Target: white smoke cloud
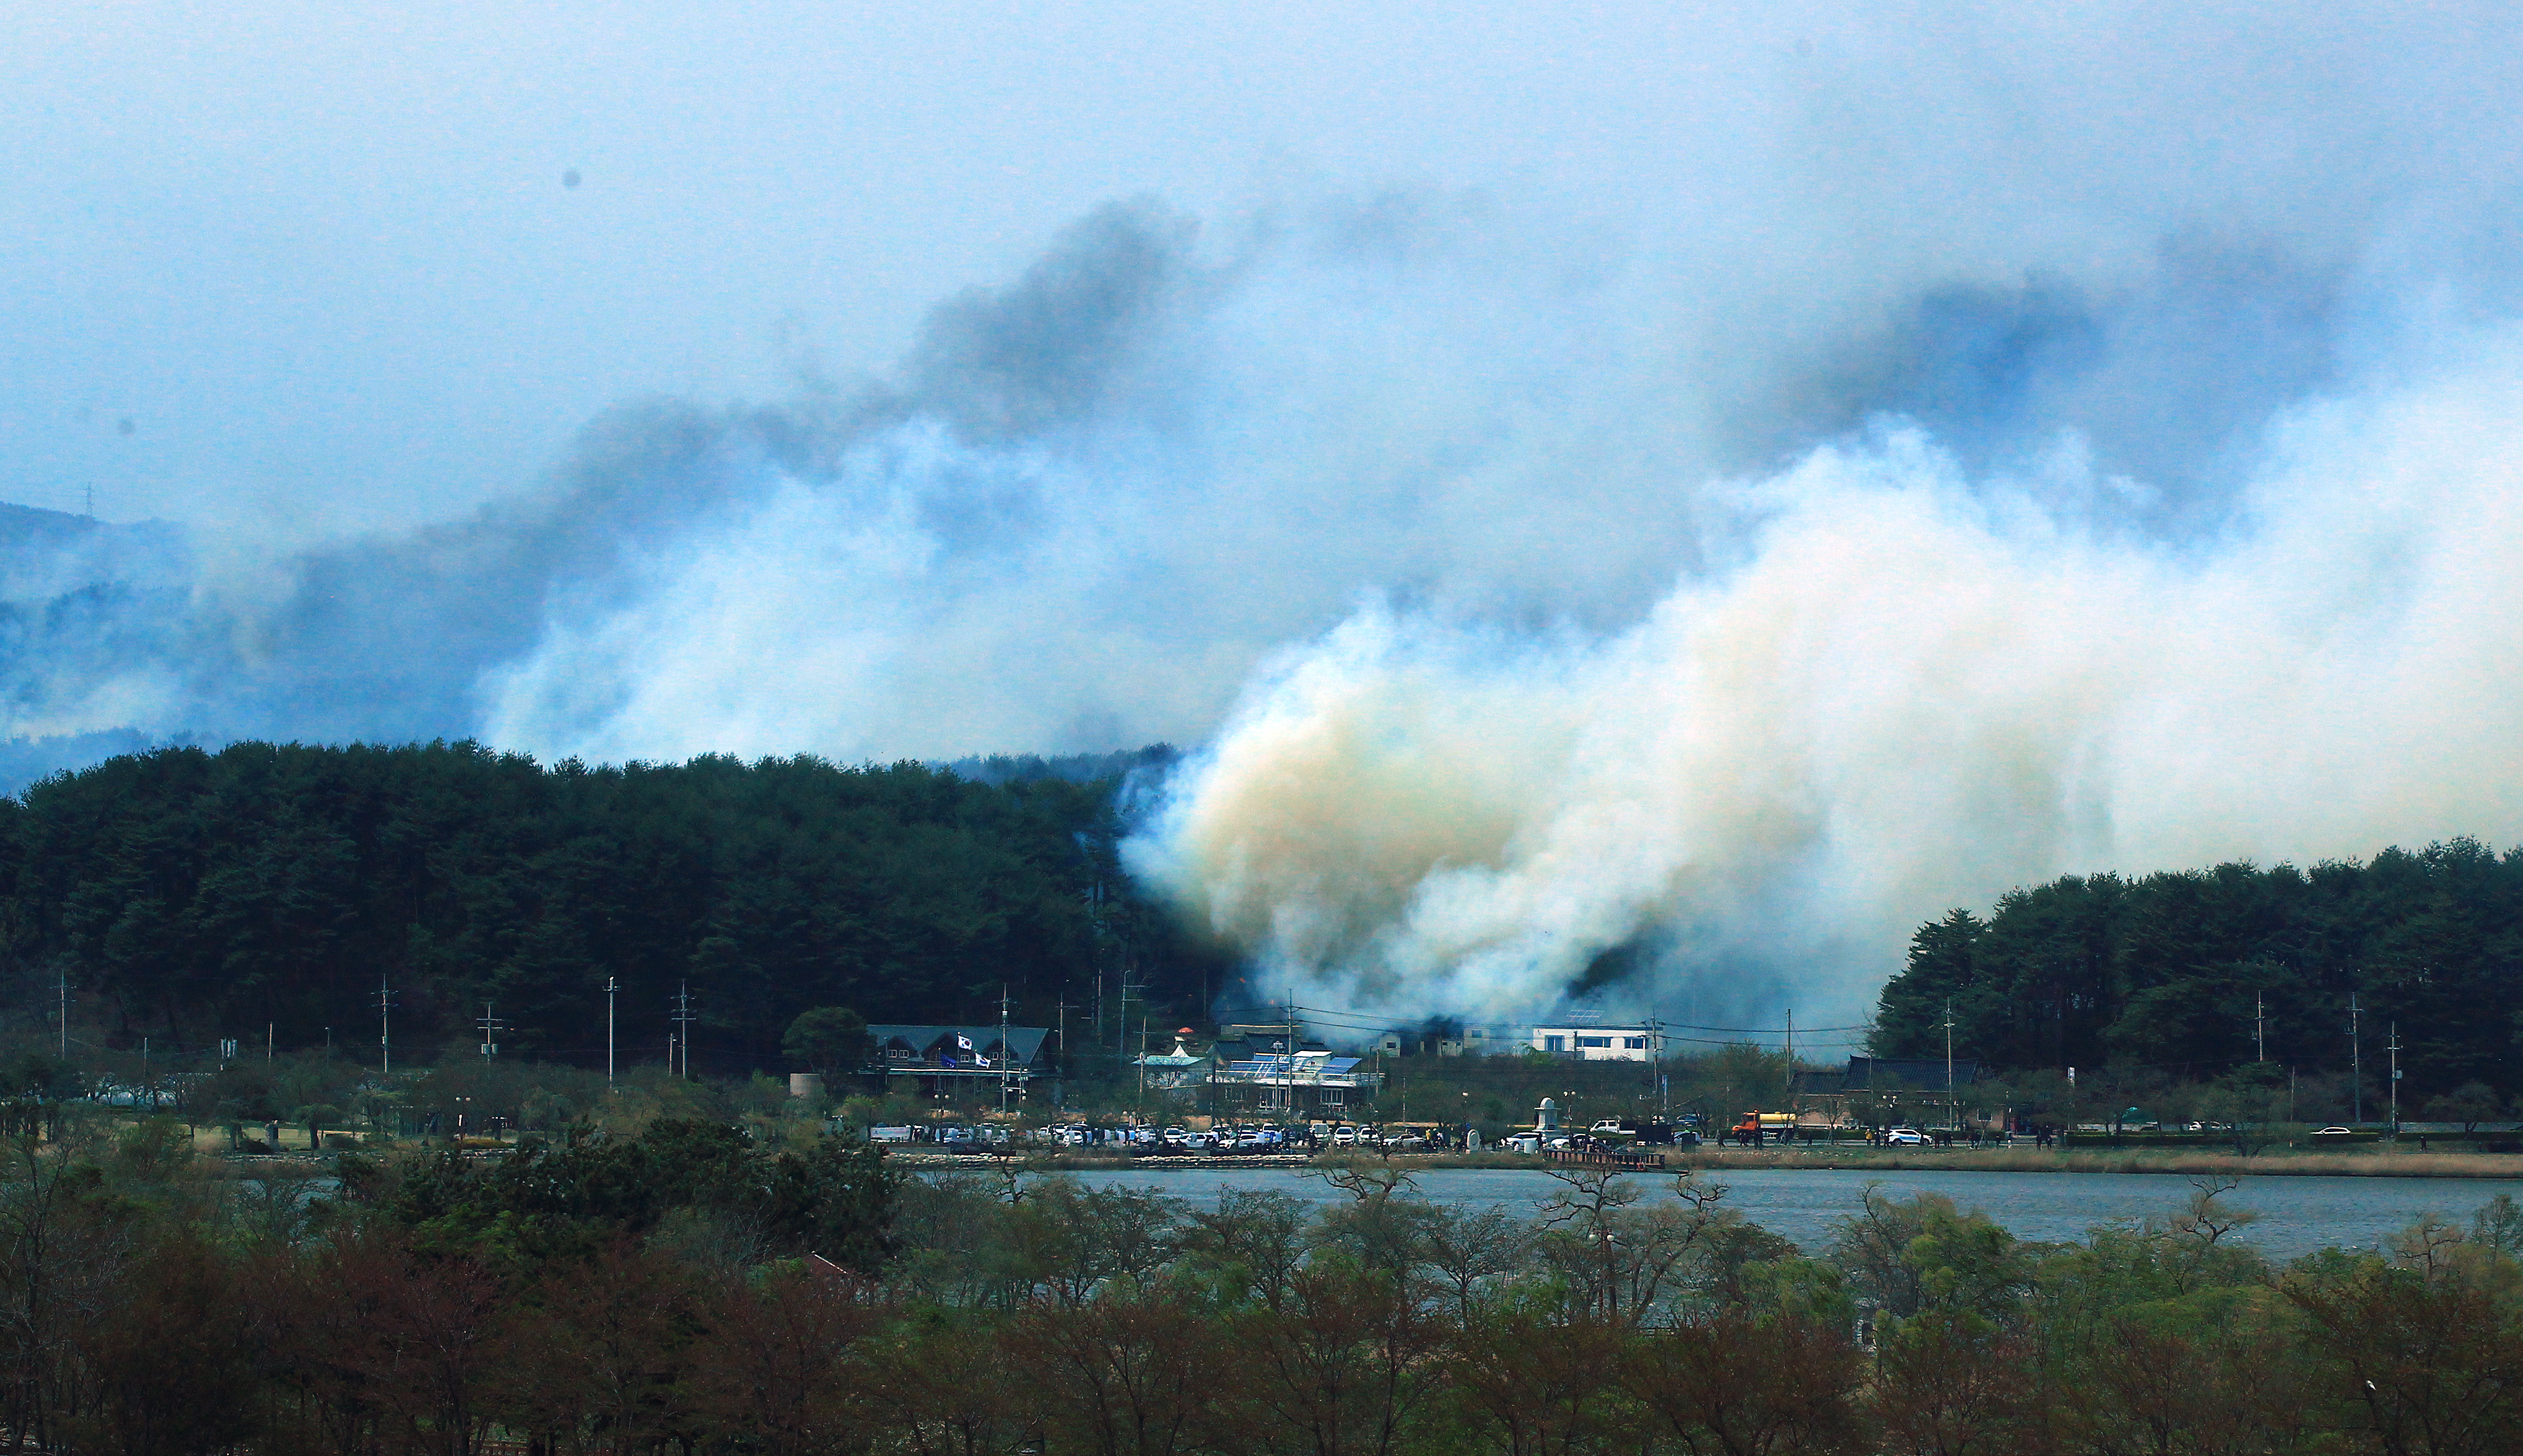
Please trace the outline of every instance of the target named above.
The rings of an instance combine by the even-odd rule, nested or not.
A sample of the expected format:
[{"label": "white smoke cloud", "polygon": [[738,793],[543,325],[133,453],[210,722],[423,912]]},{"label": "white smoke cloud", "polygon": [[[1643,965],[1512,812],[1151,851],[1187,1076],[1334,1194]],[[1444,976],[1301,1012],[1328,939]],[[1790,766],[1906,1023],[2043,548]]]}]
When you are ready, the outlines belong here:
[{"label": "white smoke cloud", "polygon": [[[752,167],[915,238],[916,268],[817,209],[718,192],[720,152],[659,199],[695,252],[660,251],[574,212],[541,267],[510,268],[517,229],[469,232],[470,200],[407,229],[500,257],[499,294],[581,299],[580,328],[480,312],[433,385],[407,352],[342,351],[337,394],[378,413],[231,456],[346,463],[271,510],[309,524],[277,542],[226,512],[173,547],[1,572],[45,598],[0,602],[0,739],[84,734],[0,771],[25,773],[169,735],[402,739],[473,734],[552,759],[815,752],[845,760],[1203,744],[1135,849],[1142,867],[1276,979],[1358,1006],[1507,1010],[1617,965],[1668,1009],[1854,1014],[1917,919],[2062,870],[2368,853],[2391,839],[2522,835],[2496,754],[2510,737],[2503,468],[2523,271],[2511,247],[2523,23],[2509,10],[1772,8],[1738,18],[1545,7],[1476,25],[1450,12],[1124,16],[1006,51],[984,107],[924,82],[941,123],[1000,114],[1057,44],[1133,58],[1123,77],[1008,125],[1093,175],[1055,205],[1143,187],[1158,200],[1093,208],[1013,279],[937,304],[892,369],[750,405],[665,401],[608,411],[541,485],[433,525],[379,501],[480,497],[481,461],[445,469],[452,434],[497,454],[641,374],[485,366],[514,347],[632,371],[652,301],[681,337],[738,331],[787,306],[798,278],[744,268],[732,240],[768,235],[832,278],[965,279],[925,255],[988,257],[1050,226],[988,201],[1019,148],[992,129],[939,181],[929,135],[878,108],[911,152],[862,154],[846,118],[816,145],[849,169]],[[223,362],[304,263],[149,291],[229,301],[178,329]],[[0,420],[19,470],[144,445],[197,474],[215,453],[194,433],[94,429],[47,456],[25,407]],[[438,325],[465,300],[345,264],[347,284]],[[614,90],[716,114],[720,95],[801,96],[737,70],[722,87]],[[244,396],[289,401],[308,343],[282,329]],[[546,180],[520,218],[632,194],[608,166],[564,200]],[[1220,64],[1261,57],[1292,89],[1217,86]],[[320,166],[317,214],[370,227]],[[724,156],[790,156],[785,139],[729,135]],[[199,254],[190,224],[118,229]],[[402,523],[309,546],[338,521]],[[1199,32],[1148,47],[1156,20]]]},{"label": "white smoke cloud", "polygon": [[1258,958],[1257,982],[1334,1006],[1507,1016],[1554,1001],[1603,954],[1644,942],[1658,974],[1610,992],[1632,1002],[1719,1010],[1797,1004],[1822,1016],[1859,1016],[1919,920],[2058,873],[2187,866],[2237,857],[2309,861],[2451,836],[2523,837],[2523,337],[2507,331],[2420,381],[2297,409],[2276,426],[2234,527],[2220,539],[2178,545],[2090,522],[2079,507],[2111,490],[2065,447],[2045,477],[1975,482],[1915,426],[1818,450],[1739,497],[1760,518],[1739,565],[1681,582],[1642,622],[1610,636],[1545,644],[1376,604],[1272,667],[1210,748],[1185,768],[1133,859],[1219,935]]}]

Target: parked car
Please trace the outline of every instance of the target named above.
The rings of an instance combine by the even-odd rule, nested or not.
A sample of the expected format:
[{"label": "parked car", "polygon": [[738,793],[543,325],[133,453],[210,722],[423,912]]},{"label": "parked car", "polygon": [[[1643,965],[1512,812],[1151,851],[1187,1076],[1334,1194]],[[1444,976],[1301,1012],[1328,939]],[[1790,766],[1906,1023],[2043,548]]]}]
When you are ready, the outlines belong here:
[{"label": "parked car", "polygon": [[1923,1133],[1916,1129],[1904,1127],[1898,1127],[1884,1130],[1880,1141],[1887,1146],[1927,1146],[1930,1140]]},{"label": "parked car", "polygon": [[2354,1130],[2347,1127],[2333,1125],[2316,1130],[2312,1135],[2316,1137],[2329,1136],[2349,1136],[2354,1134]]}]

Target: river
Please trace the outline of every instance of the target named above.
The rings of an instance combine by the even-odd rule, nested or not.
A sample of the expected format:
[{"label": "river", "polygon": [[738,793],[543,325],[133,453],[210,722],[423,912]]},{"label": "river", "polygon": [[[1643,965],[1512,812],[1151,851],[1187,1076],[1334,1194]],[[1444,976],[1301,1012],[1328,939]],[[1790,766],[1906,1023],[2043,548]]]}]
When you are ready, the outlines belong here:
[{"label": "river", "polygon": [[[1819,1168],[1728,1170],[1714,1179],[1729,1188],[1725,1204],[1812,1252],[1828,1243],[1835,1223],[1857,1208],[1862,1189],[1871,1181],[1897,1198],[1928,1191],[1942,1194],[1966,1209],[1980,1208],[2022,1240],[2072,1241],[2099,1224],[2166,1217],[2180,1207],[2192,1192],[2189,1178],[2166,1174],[1925,1171],[1872,1172]],[[2232,1235],[2281,1262],[2329,1245],[2370,1247],[2428,1212],[2466,1225],[2471,1212],[2502,1192],[2523,1200],[2523,1179],[2477,1180],[2302,1176],[2244,1177],[2223,1202],[2260,1212],[2260,1220]],[[1071,1175],[1089,1185],[1148,1186],[1178,1197],[1208,1201],[1221,1189],[1276,1189],[1326,1203],[1349,1196],[1299,1169],[1194,1169],[1176,1172],[1090,1171]],[[1560,1186],[1546,1173],[1517,1169],[1437,1169],[1416,1174],[1418,1193],[1437,1201],[1498,1204],[1530,1214],[1550,1198]],[[1668,1178],[1641,1177],[1654,1198],[1671,1198]]]}]

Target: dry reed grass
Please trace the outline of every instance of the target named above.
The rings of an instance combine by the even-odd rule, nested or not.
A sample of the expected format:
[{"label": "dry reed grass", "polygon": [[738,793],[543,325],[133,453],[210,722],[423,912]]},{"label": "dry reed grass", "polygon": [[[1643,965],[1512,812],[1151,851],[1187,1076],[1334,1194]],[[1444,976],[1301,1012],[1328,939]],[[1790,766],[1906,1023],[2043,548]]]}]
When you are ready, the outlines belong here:
[{"label": "dry reed grass", "polygon": [[1921,1171],[2057,1172],[2250,1176],[2326,1176],[2482,1179],[2523,1179],[2523,1157],[2499,1154],[2421,1152],[2380,1148],[2338,1152],[2270,1151],[2251,1156],[2201,1150],[2052,1151],[2019,1148],[1934,1151],[1789,1151],[1702,1148],[1675,1159],[1705,1168],[1842,1168],[1875,1171]]}]

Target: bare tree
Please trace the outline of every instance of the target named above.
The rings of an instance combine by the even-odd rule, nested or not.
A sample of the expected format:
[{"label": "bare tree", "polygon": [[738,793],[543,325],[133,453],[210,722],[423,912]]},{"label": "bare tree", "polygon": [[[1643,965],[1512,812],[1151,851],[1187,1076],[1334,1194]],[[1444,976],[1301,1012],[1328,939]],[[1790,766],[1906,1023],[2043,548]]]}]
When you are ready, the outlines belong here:
[{"label": "bare tree", "polygon": [[1458,1319],[1472,1318],[1476,1289],[1483,1280],[1511,1274],[1525,1267],[1532,1256],[1533,1231],[1531,1225],[1494,1204],[1471,1211],[1446,1205],[1433,1208],[1421,1231],[1422,1264],[1452,1295]]},{"label": "bare tree", "polygon": [[72,1376],[72,1339],[77,1331],[98,1322],[116,1299],[119,1277],[132,1250],[127,1221],[104,1217],[86,1196],[85,1176],[58,1151],[46,1148],[30,1133],[0,1141],[0,1409],[15,1445],[53,1446],[53,1421],[65,1405]]},{"label": "bare tree", "polygon": [[1545,1170],[1564,1187],[1544,1208],[1542,1245],[1569,1275],[1588,1316],[1615,1326],[1636,1328],[1661,1305],[1720,1216],[1718,1205],[1728,1190],[1682,1172],[1674,1181],[1675,1201],[1636,1208],[1643,1193],[1635,1177],[1616,1170],[1555,1165]]}]

